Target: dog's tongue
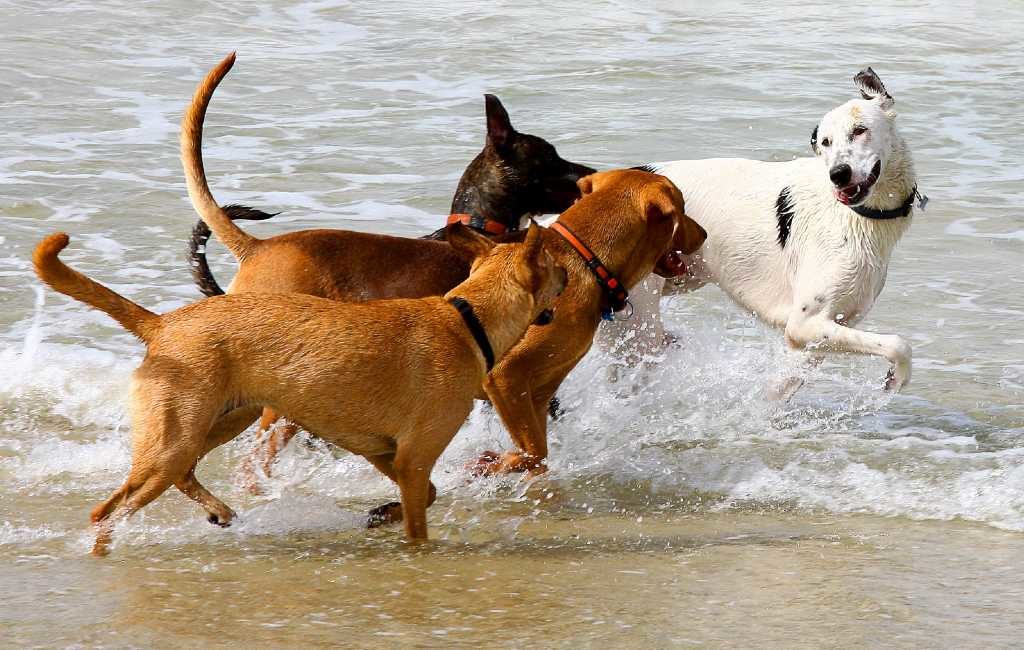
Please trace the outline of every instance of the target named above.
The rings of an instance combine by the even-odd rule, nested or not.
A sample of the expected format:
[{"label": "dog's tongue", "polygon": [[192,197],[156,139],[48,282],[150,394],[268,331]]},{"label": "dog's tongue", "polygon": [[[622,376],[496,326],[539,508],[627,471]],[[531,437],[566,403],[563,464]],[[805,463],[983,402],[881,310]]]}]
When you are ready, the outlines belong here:
[{"label": "dog's tongue", "polygon": [[845,205],[849,205],[850,201],[860,193],[860,185],[855,184],[843,188],[835,189],[834,193],[837,200]]},{"label": "dog's tongue", "polygon": [[683,255],[678,251],[669,251],[658,260],[658,267],[669,273],[671,277],[677,277],[686,273],[686,265],[683,259]]}]

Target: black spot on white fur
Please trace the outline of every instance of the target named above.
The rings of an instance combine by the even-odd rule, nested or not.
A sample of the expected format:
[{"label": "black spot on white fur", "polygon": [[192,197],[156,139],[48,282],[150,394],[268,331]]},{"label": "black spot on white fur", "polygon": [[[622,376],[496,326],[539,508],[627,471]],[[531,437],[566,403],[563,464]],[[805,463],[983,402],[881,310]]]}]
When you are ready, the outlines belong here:
[{"label": "black spot on white fur", "polygon": [[780,247],[784,248],[788,240],[790,234],[792,221],[794,214],[794,207],[789,187],[784,187],[781,191],[776,201],[776,210],[778,234],[778,240]]},{"label": "black spot on white fur", "polygon": [[661,167],[653,163],[645,163],[645,164],[637,166],[630,168],[633,170],[645,171],[646,172],[658,174]]}]

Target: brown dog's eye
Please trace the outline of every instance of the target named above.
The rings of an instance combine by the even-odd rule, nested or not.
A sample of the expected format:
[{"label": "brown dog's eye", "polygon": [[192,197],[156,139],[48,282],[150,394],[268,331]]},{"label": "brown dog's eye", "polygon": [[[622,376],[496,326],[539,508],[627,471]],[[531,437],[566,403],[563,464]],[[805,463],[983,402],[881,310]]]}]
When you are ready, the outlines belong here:
[{"label": "brown dog's eye", "polygon": [[821,141],[821,145],[826,148],[830,146],[831,144],[831,139],[826,137]]},{"label": "brown dog's eye", "polygon": [[859,136],[867,132],[867,128],[863,126],[855,126],[851,132],[851,139]]}]

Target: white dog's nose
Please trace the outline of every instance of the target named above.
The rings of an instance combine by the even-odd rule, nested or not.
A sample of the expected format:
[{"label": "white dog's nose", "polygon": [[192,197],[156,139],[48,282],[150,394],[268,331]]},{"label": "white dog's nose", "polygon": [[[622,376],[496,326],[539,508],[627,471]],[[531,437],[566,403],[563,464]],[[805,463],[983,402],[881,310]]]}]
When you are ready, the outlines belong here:
[{"label": "white dog's nose", "polygon": [[832,182],[839,187],[843,187],[849,184],[852,176],[852,168],[847,164],[843,163],[835,166],[830,169],[829,175]]}]

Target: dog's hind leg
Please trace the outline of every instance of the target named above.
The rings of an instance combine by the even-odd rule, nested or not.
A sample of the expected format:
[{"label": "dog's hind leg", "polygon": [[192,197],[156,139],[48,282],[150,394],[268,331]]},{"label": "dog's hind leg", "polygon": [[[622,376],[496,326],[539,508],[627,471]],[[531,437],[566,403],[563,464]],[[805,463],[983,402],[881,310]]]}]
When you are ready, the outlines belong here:
[{"label": "dog's hind leg", "polygon": [[244,461],[242,470],[245,484],[250,493],[256,495],[261,493],[256,467],[257,463],[260,465],[264,476],[269,478],[273,463],[280,452],[298,432],[298,427],[290,422],[281,419],[277,413],[267,406],[263,411],[260,420],[256,446]]},{"label": "dog's hind leg", "polygon": [[137,470],[134,466],[127,481],[109,498],[92,511],[91,520],[96,530],[96,538],[91,553],[96,556],[107,555],[111,539],[113,528],[117,521],[129,516],[162,494],[173,483],[168,477],[160,473],[149,473],[142,469]]},{"label": "dog's hind leg", "polygon": [[265,432],[262,465],[264,474],[269,477],[271,472],[271,468],[277,456],[284,447],[288,445],[292,438],[298,433],[299,427],[286,420],[281,420],[277,413],[265,407],[260,424],[261,432]]},{"label": "dog's hind leg", "polygon": [[235,515],[234,511],[206,489],[195,477],[195,466],[185,476],[175,482],[175,486],[184,494],[201,505],[208,512],[208,522],[223,527],[229,526]]},{"label": "dog's hind leg", "polygon": [[803,360],[801,371],[795,372],[787,371],[785,375],[776,378],[766,390],[766,396],[770,401],[781,402],[788,402],[805,383],[804,374],[820,365],[824,360],[824,354],[807,354]]},{"label": "dog's hind leg", "polygon": [[[136,372],[133,390],[132,464],[127,480],[112,496],[92,511],[91,518],[97,533],[93,555],[106,555],[113,527],[117,520],[129,516],[146,505],[188,474],[204,451],[208,431],[215,411],[207,393],[187,395],[177,387],[181,382],[195,378],[165,376],[166,367],[148,359]],[[188,404],[188,409],[177,409],[169,404]],[[171,395],[175,396],[173,401],[167,398]]]},{"label": "dog's hind leg", "polygon": [[[391,502],[374,508],[368,513],[367,528],[373,528],[393,523],[401,522],[403,518],[402,504],[398,502]],[[366,456],[367,460],[379,470],[397,484],[398,480],[394,465],[395,454],[386,454],[388,455]],[[435,485],[430,481],[427,505],[428,509],[436,500],[437,492]]]},{"label": "dog's hind leg", "polygon": [[401,508],[406,536],[410,540],[424,540],[428,539],[426,510],[437,495],[429,476],[438,458],[451,441],[472,409],[472,400],[467,400],[462,406],[451,402],[443,413],[437,414],[431,413],[429,417],[413,423],[406,435],[398,436],[398,443],[392,466],[401,496]]},{"label": "dog's hind leg", "polygon": [[[220,416],[213,424],[208,432],[205,446],[196,462],[217,447],[233,439],[254,422],[261,409],[257,406],[246,406],[234,409]],[[227,528],[235,515],[234,511],[206,489],[195,477],[195,463],[185,476],[175,481],[175,486],[184,494],[201,505],[208,512],[208,522]]]}]

